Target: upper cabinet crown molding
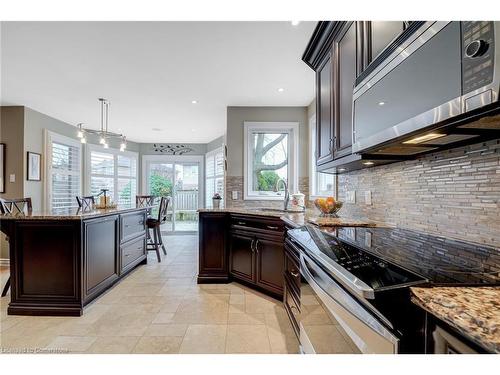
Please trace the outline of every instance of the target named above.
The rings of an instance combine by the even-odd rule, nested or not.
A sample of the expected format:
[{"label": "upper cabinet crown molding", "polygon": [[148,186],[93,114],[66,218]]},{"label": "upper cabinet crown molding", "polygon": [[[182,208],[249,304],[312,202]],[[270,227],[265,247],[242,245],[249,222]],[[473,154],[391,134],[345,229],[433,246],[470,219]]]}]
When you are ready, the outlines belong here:
[{"label": "upper cabinet crown molding", "polygon": [[315,28],[311,37],[302,56],[302,60],[311,68],[316,71],[322,61],[324,56],[330,48],[335,35],[339,33],[347,21],[319,21]]}]

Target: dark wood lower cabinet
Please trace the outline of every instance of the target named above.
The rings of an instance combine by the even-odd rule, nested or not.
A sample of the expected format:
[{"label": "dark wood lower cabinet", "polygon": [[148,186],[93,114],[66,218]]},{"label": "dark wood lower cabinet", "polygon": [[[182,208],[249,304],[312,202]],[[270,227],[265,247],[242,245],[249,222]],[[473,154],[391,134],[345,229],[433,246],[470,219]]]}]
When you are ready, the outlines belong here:
[{"label": "dark wood lower cabinet", "polygon": [[257,238],[254,246],[257,254],[256,261],[256,284],[261,287],[277,294],[283,294],[284,274],[284,251],[283,238],[276,238],[272,239],[261,236]]},{"label": "dark wood lower cabinet", "polygon": [[201,212],[199,215],[199,271],[197,279],[198,283],[213,283],[228,282],[229,280],[227,243],[226,238],[227,216],[226,212],[206,213]]},{"label": "dark wood lower cabinet", "polygon": [[230,257],[230,275],[251,283],[255,282],[255,260],[254,245],[255,239],[252,234],[248,235],[242,234],[238,232],[231,232],[230,237],[229,251]]},{"label": "dark wood lower cabinet", "polygon": [[[262,217],[216,212],[201,212],[200,217],[200,272],[198,276],[198,283],[221,282],[228,282],[232,280],[237,280],[280,299],[283,295],[284,278],[284,249],[283,245],[284,231],[283,222],[277,218]],[[223,263],[226,259],[228,266],[224,268]]]},{"label": "dark wood lower cabinet", "polygon": [[[145,241],[145,230],[146,208],[118,210],[113,214],[91,214],[86,218],[77,214],[67,217],[47,219],[42,216],[38,219],[33,217],[25,218],[21,216],[0,221],[0,228],[9,238],[11,269],[11,299],[8,309],[8,314],[19,315],[80,316],[83,312],[83,307],[104,292],[138,264],[146,262]],[[126,236],[122,236],[121,228],[126,228],[131,220],[134,226]]]},{"label": "dark wood lower cabinet", "polygon": [[119,268],[118,245],[118,233],[119,217],[116,215],[92,220],[83,221],[84,236],[83,247],[85,261],[84,286],[84,297],[88,298],[101,292],[112,284],[118,279],[120,271]]}]

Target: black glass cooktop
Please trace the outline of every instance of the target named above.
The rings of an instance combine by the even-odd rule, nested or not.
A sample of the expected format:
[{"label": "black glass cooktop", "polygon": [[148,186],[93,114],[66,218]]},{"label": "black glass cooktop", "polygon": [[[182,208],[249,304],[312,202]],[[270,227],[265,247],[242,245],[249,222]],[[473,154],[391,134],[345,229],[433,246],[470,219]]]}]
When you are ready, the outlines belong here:
[{"label": "black glass cooktop", "polygon": [[337,235],[342,244],[355,247],[382,259],[392,262],[423,276],[433,283],[438,284],[474,285],[478,284],[491,285],[500,285],[500,249],[441,237],[399,228],[339,228]]},{"label": "black glass cooktop", "polygon": [[345,243],[341,243],[336,237],[321,232],[317,227],[312,226],[308,226],[301,229],[293,230],[288,232],[291,237],[302,245],[308,251],[308,255],[314,258],[323,266],[327,266],[332,264],[340,266],[349,273],[369,286],[375,291],[392,288],[425,283],[425,279],[419,275],[404,269],[393,263],[386,261],[367,252]]},{"label": "black glass cooktop", "polygon": [[441,285],[500,285],[500,249],[445,238],[398,228],[339,228],[336,235],[320,231],[317,227],[308,225],[300,229],[289,231],[290,236],[300,243],[304,248],[327,260],[334,262],[376,290],[402,285],[416,284],[423,281]]}]

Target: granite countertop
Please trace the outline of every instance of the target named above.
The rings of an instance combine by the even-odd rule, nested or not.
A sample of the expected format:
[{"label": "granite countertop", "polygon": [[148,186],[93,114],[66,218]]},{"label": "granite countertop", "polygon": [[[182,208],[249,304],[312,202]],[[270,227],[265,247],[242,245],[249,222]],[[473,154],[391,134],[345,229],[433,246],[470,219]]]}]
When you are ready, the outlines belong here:
[{"label": "granite countertop", "polygon": [[472,341],[483,347],[490,352],[500,353],[500,287],[439,287],[427,288],[411,287],[412,302],[419,306],[456,329]]},{"label": "granite countertop", "polygon": [[105,216],[149,208],[151,207],[145,206],[138,207],[134,206],[119,206],[114,208],[82,210],[78,208],[58,209],[42,211],[35,211],[24,214],[20,213],[14,214],[0,214],[0,220],[82,220],[95,217]]},{"label": "granite countertop", "polygon": [[313,210],[306,210],[305,212],[279,211],[267,210],[263,208],[226,208],[222,209],[199,209],[198,212],[223,212],[248,215],[262,216],[279,218],[285,222],[288,225],[295,228],[301,227],[311,221],[314,222],[328,232],[328,227],[353,226],[376,226],[372,222],[340,217],[338,218],[325,218],[319,217],[318,212]]}]

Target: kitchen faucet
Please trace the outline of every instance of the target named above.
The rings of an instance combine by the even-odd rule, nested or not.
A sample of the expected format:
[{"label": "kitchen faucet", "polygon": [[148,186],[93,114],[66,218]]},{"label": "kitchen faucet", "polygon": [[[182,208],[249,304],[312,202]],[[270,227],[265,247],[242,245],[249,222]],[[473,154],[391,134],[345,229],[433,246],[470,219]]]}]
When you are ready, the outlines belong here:
[{"label": "kitchen faucet", "polygon": [[275,187],[275,191],[278,192],[279,192],[279,186],[280,182],[282,182],[284,186],[285,195],[284,198],[284,211],[287,211],[288,206],[289,202],[289,192],[287,183],[285,179],[281,178],[279,178],[276,183]]}]

